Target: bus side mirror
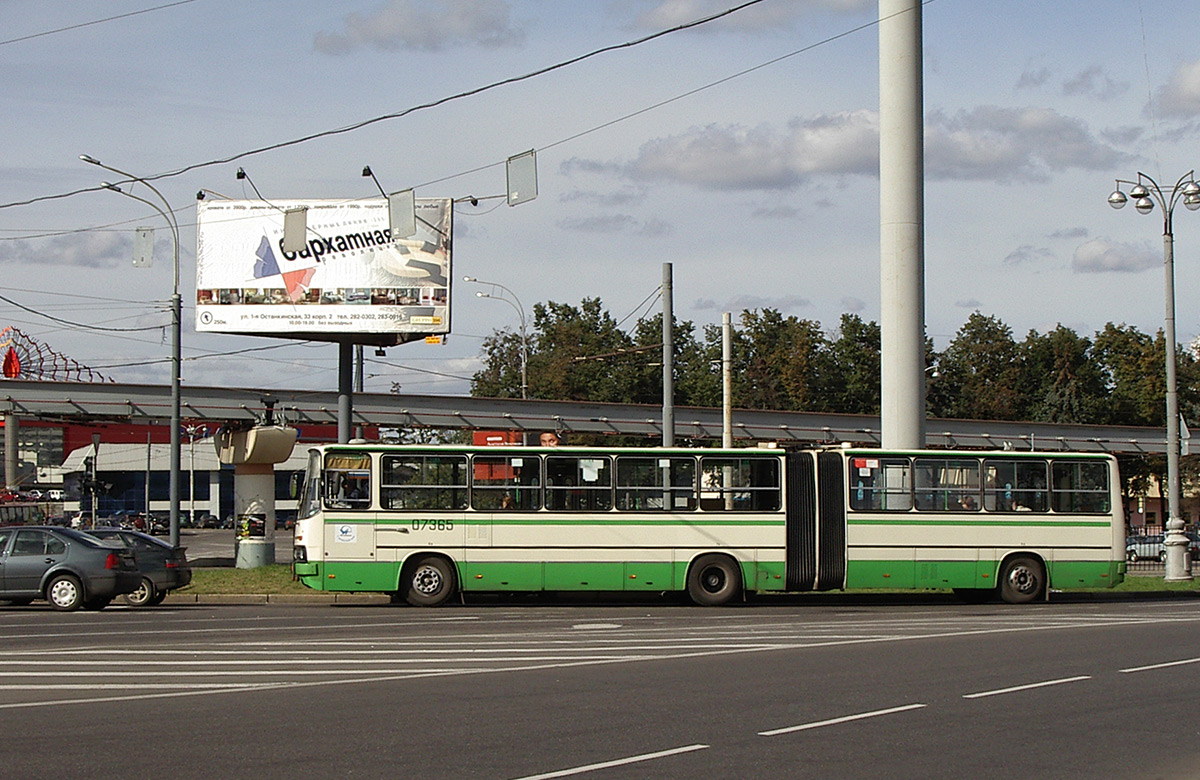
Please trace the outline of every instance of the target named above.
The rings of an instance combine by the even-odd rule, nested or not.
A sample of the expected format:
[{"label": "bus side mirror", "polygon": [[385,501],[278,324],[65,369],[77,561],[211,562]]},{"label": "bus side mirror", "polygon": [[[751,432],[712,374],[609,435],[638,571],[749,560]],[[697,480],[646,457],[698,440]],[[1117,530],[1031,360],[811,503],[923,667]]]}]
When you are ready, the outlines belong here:
[{"label": "bus side mirror", "polygon": [[289,481],[289,494],[290,498],[295,499],[299,496],[300,490],[303,483],[304,473],[302,472],[293,472]]}]

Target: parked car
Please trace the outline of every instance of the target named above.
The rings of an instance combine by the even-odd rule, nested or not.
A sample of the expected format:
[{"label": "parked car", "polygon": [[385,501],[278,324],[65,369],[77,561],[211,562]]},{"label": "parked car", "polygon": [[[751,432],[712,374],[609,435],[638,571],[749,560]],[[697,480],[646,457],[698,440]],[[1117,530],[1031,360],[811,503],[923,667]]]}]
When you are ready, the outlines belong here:
[{"label": "parked car", "polygon": [[116,542],[133,551],[137,567],[142,575],[139,588],[123,597],[127,604],[137,607],[161,604],[168,592],[183,587],[191,581],[192,573],[183,547],[173,548],[169,543],[137,531],[111,527],[94,529],[90,534],[99,538]]},{"label": "parked car", "polygon": [[1164,544],[1164,537],[1161,533],[1151,535],[1139,535],[1127,537],[1126,546],[1126,559],[1130,562],[1149,560],[1165,561],[1166,555]]},{"label": "parked car", "polygon": [[217,529],[220,525],[220,520],[215,515],[209,514],[204,514],[199,519],[198,523],[200,528],[205,529]]},{"label": "parked car", "polygon": [[0,527],[0,599],[23,606],[37,599],[46,599],[55,610],[72,611],[82,607],[95,610],[104,608],[117,596],[135,591],[142,582],[132,551],[74,529],[46,526]]}]

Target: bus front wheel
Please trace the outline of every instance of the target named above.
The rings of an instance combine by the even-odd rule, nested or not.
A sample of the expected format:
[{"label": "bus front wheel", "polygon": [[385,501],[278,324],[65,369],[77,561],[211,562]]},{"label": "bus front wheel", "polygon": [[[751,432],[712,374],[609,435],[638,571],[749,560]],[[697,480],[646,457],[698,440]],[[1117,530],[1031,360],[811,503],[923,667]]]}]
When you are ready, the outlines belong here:
[{"label": "bus front wheel", "polygon": [[402,588],[406,601],[411,605],[428,607],[439,606],[452,597],[456,589],[456,579],[452,566],[442,558],[434,556],[427,556],[417,560],[407,571]]},{"label": "bus front wheel", "polygon": [[732,602],[741,591],[741,576],[739,568],[732,559],[722,555],[705,555],[696,560],[689,571],[687,583],[687,591],[689,596],[698,606],[720,606]]},{"label": "bus front wheel", "polygon": [[1016,604],[1031,602],[1044,595],[1046,586],[1046,576],[1044,567],[1039,560],[1031,556],[1019,555],[1007,560],[1002,568],[1000,580],[1001,597],[1005,602]]}]

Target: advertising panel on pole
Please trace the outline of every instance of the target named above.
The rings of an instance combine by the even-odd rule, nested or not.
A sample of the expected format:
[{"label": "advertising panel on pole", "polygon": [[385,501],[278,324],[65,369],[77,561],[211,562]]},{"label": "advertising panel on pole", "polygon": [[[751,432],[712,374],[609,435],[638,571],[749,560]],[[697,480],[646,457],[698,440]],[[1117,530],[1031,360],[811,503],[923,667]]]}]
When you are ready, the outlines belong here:
[{"label": "advertising panel on pole", "polygon": [[[198,202],[196,331],[324,340],[352,340],[359,343],[389,345],[450,332],[450,307],[452,203],[448,198],[415,200],[417,234],[394,240],[390,229],[388,200],[378,198],[359,200],[317,200],[295,201],[232,200]],[[305,209],[307,230],[302,250],[284,252],[285,213]]]}]

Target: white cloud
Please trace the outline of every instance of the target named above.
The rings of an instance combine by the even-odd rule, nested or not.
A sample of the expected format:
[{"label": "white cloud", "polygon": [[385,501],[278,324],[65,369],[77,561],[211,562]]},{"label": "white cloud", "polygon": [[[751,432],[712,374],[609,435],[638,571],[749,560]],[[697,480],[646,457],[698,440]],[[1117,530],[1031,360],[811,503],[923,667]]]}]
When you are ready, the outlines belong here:
[{"label": "white cloud", "polygon": [[[816,10],[827,10],[840,13],[854,13],[875,9],[877,0],[775,0],[743,9],[723,18],[716,24],[703,25],[695,29],[701,32],[736,31],[785,31],[793,28],[802,17]],[[635,22],[636,27],[649,30],[661,30],[697,20],[728,9],[735,4],[724,0],[659,0],[651,8],[637,15]]]},{"label": "white cloud", "polygon": [[1004,264],[1009,265],[1020,265],[1026,263],[1030,263],[1040,259],[1052,258],[1054,254],[1047,249],[1036,247],[1029,245],[1024,245],[1009,253],[1003,260]]},{"label": "white cloud", "polygon": [[[754,127],[711,125],[644,143],[635,159],[623,167],[610,163],[574,159],[563,164],[564,172],[621,173],[640,182],[660,181],[686,184],[709,190],[790,190],[817,174],[878,176],[878,113],[866,109],[791,120],[784,131],[764,124]],[[926,120],[925,147],[926,174],[930,179],[1011,182],[1044,181],[1050,172],[1069,169],[1106,170],[1129,160],[1129,156],[1102,142],[1081,121],[1050,109],[985,106],[951,115],[933,111]]]},{"label": "white cloud", "polygon": [[670,224],[656,218],[642,222],[627,214],[562,219],[556,223],[559,228],[567,231],[600,234],[616,234],[627,233],[649,238],[663,237],[672,233]]},{"label": "white cloud", "polygon": [[1045,180],[1047,169],[1059,171],[1070,168],[1090,170],[1106,170],[1129,159],[1126,155],[1097,140],[1080,120],[1065,116],[1051,109],[984,106],[961,112],[952,117],[939,112],[932,113],[926,120],[926,172],[931,179],[990,180],[1004,182]]},{"label": "white cloud", "polygon": [[848,296],[840,298],[840,302],[844,310],[851,313],[857,313],[861,312],[865,309],[866,305],[865,301],[856,297]]},{"label": "white cloud", "polygon": [[1158,94],[1159,109],[1164,116],[1175,117],[1192,117],[1200,115],[1200,59],[1196,61],[1181,63],[1175,70],[1167,84],[1161,88]]},{"label": "white cloud", "polygon": [[[60,265],[95,268],[111,268],[129,264],[133,255],[132,239],[129,231],[115,233],[111,232],[90,232],[58,236],[43,240],[28,240],[0,241],[0,262],[36,265]],[[156,255],[163,257],[163,242],[156,242]],[[168,245],[166,252],[172,251]]]},{"label": "white cloud", "polygon": [[499,47],[519,45],[523,40],[523,32],[511,26],[509,4],[501,0],[391,0],[368,14],[348,14],[344,21],[344,32],[319,32],[314,39],[314,49],[327,54],[344,54],[363,46],[386,50],[406,49],[431,52],[464,45]]},{"label": "white cloud", "polygon": [[638,180],[674,181],[714,190],[775,190],[792,188],[814,173],[874,175],[877,169],[878,149],[878,124],[875,112],[857,111],[792,121],[785,133],[764,125],[754,128],[712,125],[675,136],[650,141],[642,146],[636,159],[626,167],[626,174]]},{"label": "white cloud", "polygon": [[1051,74],[1049,70],[1044,67],[1036,70],[1027,70],[1022,73],[1016,85],[1016,89],[1030,89],[1042,86],[1050,79]]},{"label": "white cloud", "polygon": [[1099,66],[1093,66],[1084,70],[1063,84],[1063,95],[1074,96],[1080,95],[1093,97],[1102,100],[1108,100],[1119,96],[1128,90],[1129,82],[1117,82],[1103,72]]},{"label": "white cloud", "polygon": [[1162,266],[1163,255],[1144,244],[1128,244],[1115,242],[1105,238],[1097,238],[1084,243],[1077,248],[1072,259],[1072,270],[1081,273],[1124,272],[1136,273]]},{"label": "white cloud", "polygon": [[765,309],[769,308],[784,312],[800,308],[809,307],[813,305],[809,299],[794,295],[790,295],[778,297],[767,297],[747,295],[742,295],[730,299],[723,303],[719,303],[711,299],[700,299],[695,301],[694,308],[698,310],[716,310],[736,312],[747,310]]}]

